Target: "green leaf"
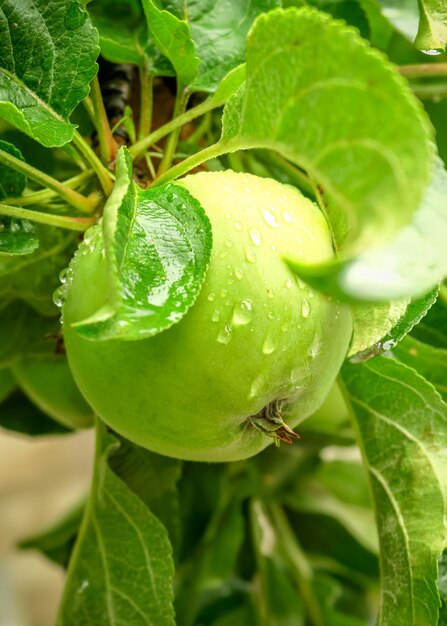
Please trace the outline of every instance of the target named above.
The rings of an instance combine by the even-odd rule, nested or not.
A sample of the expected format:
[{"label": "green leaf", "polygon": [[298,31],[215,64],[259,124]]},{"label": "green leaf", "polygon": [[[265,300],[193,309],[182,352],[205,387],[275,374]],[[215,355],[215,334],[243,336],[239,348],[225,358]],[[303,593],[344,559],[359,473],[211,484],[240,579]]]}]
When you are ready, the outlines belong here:
[{"label": "green leaf", "polygon": [[120,447],[109,457],[109,465],[118,477],[140,498],[167,529],[175,554],[178,550],[181,537],[179,497],[177,485],[181,475],[182,461],[154,453],[115,435],[120,440]]},{"label": "green leaf", "polygon": [[10,370],[5,368],[0,369],[0,403],[2,403],[12,392],[16,387],[16,382]]},{"label": "green leaf", "polygon": [[0,301],[2,306],[9,302],[19,299],[30,305],[39,313],[46,316],[56,316],[59,312],[53,301],[53,293],[59,284],[59,274],[67,266],[75,247],[77,236],[61,229],[38,225],[35,229],[40,243],[39,248],[30,254],[18,257],[16,256],[0,255]]},{"label": "green leaf", "polygon": [[175,626],[172,602],[173,597],[172,582],[174,571],[171,549],[166,530],[146,506],[108,466],[108,456],[119,445],[113,437],[105,433],[100,425],[101,433],[98,447],[93,485],[80,532],[69,567],[67,581],[56,626],[108,626],[116,624]]},{"label": "green leaf", "polygon": [[39,409],[20,392],[13,392],[9,397],[0,404],[0,427],[19,433],[34,436],[42,436],[66,434],[72,433],[72,430],[53,420]]},{"label": "green leaf", "polygon": [[406,35],[406,37],[412,41],[414,40],[418,29],[419,15],[418,0],[378,0],[379,4],[381,5],[384,16],[394,25],[396,29]]},{"label": "green leaf", "polygon": [[400,344],[393,348],[392,353],[397,359],[416,370],[420,374],[428,381],[432,383],[446,403],[447,401],[447,349],[437,348],[423,343],[408,335]]},{"label": "green leaf", "polygon": [[437,285],[447,274],[447,249],[445,242],[447,235],[447,213],[445,201],[447,194],[447,173],[438,157],[432,181],[426,190],[424,198],[410,223],[403,228],[386,245],[365,251],[353,260],[316,267],[307,267],[293,262],[289,263],[292,268],[316,289],[335,295],[343,299],[354,299],[366,301],[377,301],[420,296]]},{"label": "green leaf", "polygon": [[280,0],[240,0],[230,3],[225,0],[163,0],[161,4],[164,8],[189,24],[196,54],[200,61],[197,74],[190,87],[190,91],[204,91],[213,92],[226,73],[245,61],[246,37],[250,28],[256,17],[262,13],[281,6]]},{"label": "green leaf", "polygon": [[447,408],[432,386],[411,369],[391,359],[378,357],[364,365],[344,365],[342,376],[352,408],[359,441],[371,484],[379,533],[381,570],[381,604],[378,624],[432,626],[437,624],[439,603],[437,592],[437,560],[445,544],[445,507],[447,496],[447,459],[445,453],[447,442]]},{"label": "green leaf", "polygon": [[[39,242],[32,223],[26,220],[13,219],[0,215],[0,254],[22,255],[31,253],[38,248]],[[0,200],[10,197],[17,197],[21,195],[26,185],[26,177],[22,174],[0,163]],[[11,143],[0,140],[0,149],[5,151],[19,159],[24,160],[23,156],[20,151]]]},{"label": "green leaf", "polygon": [[[431,131],[417,101],[404,81],[384,58],[365,44],[354,30],[311,9],[275,11],[259,17],[250,33],[247,46],[247,79],[245,87],[229,100],[224,111],[224,128],[220,146],[222,151],[258,147],[274,149],[305,170],[318,187],[339,249],[343,255],[350,255],[388,239],[410,220],[420,201],[431,172],[433,149],[430,143]],[[340,110],[349,111],[349,115],[340,116]]]},{"label": "green leaf", "polygon": [[40,551],[50,560],[66,569],[68,565],[70,558],[77,536],[84,512],[85,504],[84,502],[73,509],[60,520],[45,531],[20,541],[18,546],[23,549],[31,549]]},{"label": "green leaf", "polygon": [[198,68],[200,61],[195,55],[195,49],[188,24],[182,20],[180,20],[167,10],[159,10],[152,0],[142,0],[143,7],[147,22],[147,26],[155,42],[163,54],[172,64],[176,72],[178,84],[178,91],[182,92],[187,86],[191,84],[197,75]]},{"label": "green leaf", "polygon": [[438,297],[438,300],[430,309],[427,314],[413,330],[412,335],[417,339],[432,346],[447,349],[447,302]]},{"label": "green leaf", "polygon": [[130,154],[122,148],[117,160],[115,188],[105,207],[103,228],[109,283],[109,300],[105,306],[88,319],[75,325],[79,333],[90,339],[103,340],[115,337],[131,340],[152,336],[178,322],[196,300],[207,269],[211,250],[211,225],[198,201],[183,187],[173,184],[163,185],[143,191],[133,183]]},{"label": "green leaf", "polygon": [[57,0],[49,4],[46,0],[38,0],[19,4],[14,0],[3,0],[0,10],[0,38],[1,42],[0,83],[0,116],[45,146],[62,146],[72,139],[75,127],[67,121],[75,106],[88,94],[88,85],[96,73],[96,59],[98,55],[97,36],[81,4],[74,0]]},{"label": "green leaf", "polygon": [[139,2],[132,0],[117,3],[113,0],[102,0],[90,4],[87,8],[93,24],[98,29],[101,55],[112,63],[129,63],[138,65],[147,69],[151,75],[173,76],[175,73],[170,62],[163,57],[153,41],[148,35],[142,8]]},{"label": "green leaf", "polygon": [[444,52],[447,45],[447,8],[445,0],[419,0],[420,14],[419,28],[415,42],[416,47],[421,50],[428,53],[433,54]]},{"label": "green leaf", "polygon": [[[407,304],[408,301],[399,301],[388,304],[372,306],[364,305],[353,306],[354,329],[354,338],[348,355],[352,363],[358,363],[368,360],[393,348],[405,337],[429,310],[436,300],[438,290],[437,288],[420,298],[414,299]],[[363,329],[366,340],[362,343],[359,339],[359,334],[355,337],[358,326],[356,319],[360,311],[362,315]],[[373,333],[369,331],[368,312],[374,317],[381,311],[385,313],[384,319],[379,319],[379,324],[371,324]]]}]

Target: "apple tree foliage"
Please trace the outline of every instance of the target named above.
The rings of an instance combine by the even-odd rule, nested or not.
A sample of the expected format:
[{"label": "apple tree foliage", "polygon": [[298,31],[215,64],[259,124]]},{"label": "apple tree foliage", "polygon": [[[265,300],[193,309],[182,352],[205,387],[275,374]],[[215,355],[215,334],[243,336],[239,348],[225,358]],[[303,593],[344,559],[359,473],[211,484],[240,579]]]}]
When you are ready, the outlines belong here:
[{"label": "apple tree foliage", "polygon": [[[184,462],[155,454],[128,441],[96,420],[97,443],[92,487],[84,503],[46,531],[22,541],[22,547],[36,549],[68,571],[56,626],[247,626],[366,626],[432,626],[447,624],[447,288],[443,282],[447,274],[447,8],[442,0],[186,0],[1,0],[0,11],[0,426],[23,436],[68,436],[75,426],[67,421],[60,395],[30,382],[30,371],[56,366],[62,380],[69,376],[57,306],[63,301],[69,263],[80,242],[85,251],[91,243],[91,225],[102,229],[108,272],[108,305],[76,330],[93,340],[137,341],[161,333],[184,317],[200,292],[212,247],[212,234],[204,209],[174,181],[194,168],[244,171],[295,186],[321,208],[331,229],[336,256],[322,265],[308,265],[296,254],[283,259],[298,280],[351,308],[354,322],[353,340],[335,386],[319,410],[299,427],[301,440],[292,446],[270,447],[250,460],[218,465]],[[120,72],[123,107],[111,114],[108,72]],[[157,315],[148,315],[147,302],[157,293]]]}]

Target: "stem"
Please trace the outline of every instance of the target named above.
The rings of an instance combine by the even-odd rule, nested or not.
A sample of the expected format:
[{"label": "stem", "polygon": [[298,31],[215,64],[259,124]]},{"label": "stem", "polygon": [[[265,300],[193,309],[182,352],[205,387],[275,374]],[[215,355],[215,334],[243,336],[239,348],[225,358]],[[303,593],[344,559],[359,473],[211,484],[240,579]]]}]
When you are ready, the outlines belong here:
[{"label": "stem", "polygon": [[[46,189],[15,198],[7,198],[3,200],[6,204],[24,206],[32,204],[37,204],[48,201],[57,196],[57,193],[51,189]],[[95,175],[92,169],[85,171],[78,175],[66,180],[62,183],[67,187],[72,188],[80,187]]]},{"label": "stem", "polygon": [[408,78],[428,77],[433,76],[443,76],[447,75],[447,63],[430,63],[424,64],[404,65],[399,67],[399,70],[402,75]]},{"label": "stem", "polygon": [[112,175],[105,167],[91,148],[79,133],[75,131],[74,137],[73,141],[80,153],[84,156],[95,172],[107,197],[110,194],[113,188]]},{"label": "stem", "polygon": [[23,174],[27,177],[52,190],[70,204],[81,212],[86,213],[90,213],[96,208],[96,204],[87,198],[53,178],[3,150],[0,150],[0,162]]},{"label": "stem", "polygon": [[90,96],[86,96],[82,102],[83,105],[88,115],[90,120],[95,127],[96,127],[95,111],[94,108],[92,100]]},{"label": "stem", "polygon": [[[164,156],[157,171],[157,175],[161,175],[171,167],[181,129],[181,126],[177,126],[177,128],[172,131],[167,141]],[[184,89],[185,90],[178,90],[176,97],[173,115],[173,119],[175,119],[182,115],[185,111],[190,94],[188,90]]]},{"label": "stem", "polygon": [[91,84],[91,96],[94,112],[94,119],[99,141],[101,158],[102,162],[107,165],[116,159],[117,149],[117,145],[111,131],[104,105],[99,84],[98,77],[96,75]]},{"label": "stem", "polygon": [[271,504],[269,507],[273,521],[278,532],[277,535],[282,542],[283,548],[283,556],[289,563],[297,585],[306,608],[310,620],[314,626],[324,626],[324,621],[320,610],[319,603],[312,586],[313,571],[297,539],[281,506],[277,504]]},{"label": "stem", "polygon": [[430,99],[434,100],[438,99],[440,100],[447,97],[447,83],[438,83],[436,84],[412,84],[411,87],[413,92],[418,98],[423,99]]},{"label": "stem", "polygon": [[152,186],[163,184],[177,178],[192,169],[207,161],[227,153],[242,149],[240,145],[231,146],[231,143],[220,141],[192,155],[180,163],[177,164],[155,180],[151,185]]},{"label": "stem", "polygon": [[96,223],[96,219],[92,217],[93,218],[70,217],[57,215],[35,211],[18,207],[0,204],[0,215],[3,215],[15,218],[24,219],[39,223],[71,230],[79,231],[83,232],[84,231]]},{"label": "stem", "polygon": [[315,197],[315,190],[308,176],[300,169],[278,153],[273,151],[270,151],[264,155],[261,153],[257,154],[257,158],[268,167],[268,161],[271,161],[275,165],[287,173],[301,190],[311,196]]},{"label": "stem", "polygon": [[139,141],[149,135],[152,125],[153,99],[153,76],[149,74],[146,62],[145,64],[139,67],[140,87],[140,114],[138,132]]},{"label": "stem", "polygon": [[174,130],[214,109],[219,105],[214,102],[209,98],[195,107],[190,109],[156,130],[133,145],[129,149],[133,159],[135,161],[142,157],[147,148],[156,143]]},{"label": "stem", "polygon": [[196,145],[199,140],[207,133],[211,125],[211,113],[212,112],[208,111],[192,133],[187,139],[187,143],[190,144]]}]

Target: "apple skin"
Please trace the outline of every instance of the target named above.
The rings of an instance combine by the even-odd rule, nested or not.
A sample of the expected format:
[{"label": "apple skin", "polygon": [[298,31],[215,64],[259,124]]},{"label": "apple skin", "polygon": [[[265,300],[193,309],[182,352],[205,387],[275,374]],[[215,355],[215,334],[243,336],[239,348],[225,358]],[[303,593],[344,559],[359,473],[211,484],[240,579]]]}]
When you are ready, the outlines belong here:
[{"label": "apple skin", "polygon": [[330,233],[321,211],[295,189],[272,180],[227,171],[200,173],[179,180],[202,204],[211,222],[213,230],[213,249],[209,269],[198,299],[180,322],[152,338],[136,341],[92,341],[82,338],[71,325],[87,318],[104,305],[106,298],[106,271],[101,230],[98,225],[89,234],[89,247],[82,244],[71,264],[72,273],[63,308],[65,344],[70,365],[77,384],[99,416],[116,431],[140,445],[162,454],[188,460],[205,461],[233,461],[253,456],[271,443],[273,439],[254,427],[250,419],[272,402],[284,401],[282,418],[292,428],[314,412],[324,400],[345,357],[352,331],[352,320],[348,309],[316,292],[297,280],[281,258],[289,255],[303,262],[318,263],[333,257]]},{"label": "apple skin", "polygon": [[23,358],[12,367],[13,374],[19,386],[28,398],[45,413],[60,423],[70,428],[79,429],[91,427],[94,421],[94,414],[92,409],[87,403],[77,387],[71,372],[65,355],[49,354],[44,356],[34,357],[29,356]]}]

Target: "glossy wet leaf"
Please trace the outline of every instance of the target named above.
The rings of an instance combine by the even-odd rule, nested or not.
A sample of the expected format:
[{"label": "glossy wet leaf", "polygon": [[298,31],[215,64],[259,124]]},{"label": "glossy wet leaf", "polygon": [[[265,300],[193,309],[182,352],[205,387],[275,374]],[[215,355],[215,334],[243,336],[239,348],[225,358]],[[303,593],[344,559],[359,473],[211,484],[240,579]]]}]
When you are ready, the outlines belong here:
[{"label": "glossy wet leaf", "polygon": [[447,442],[447,407],[431,385],[410,368],[391,359],[379,357],[363,365],[346,365],[341,372],[351,406],[365,465],[368,471],[374,499],[380,546],[381,574],[381,600],[378,624],[398,626],[412,624],[420,626],[434,626],[437,622],[439,603],[437,593],[437,560],[445,545],[445,508],[447,497],[447,459],[445,453]]},{"label": "glossy wet leaf", "polygon": [[182,92],[187,86],[191,84],[196,77],[200,61],[195,54],[195,48],[190,29],[187,23],[179,19],[167,10],[160,10],[152,0],[142,0],[143,7],[147,22],[148,28],[156,44],[165,57],[172,63],[176,73],[178,85],[178,91]]},{"label": "glossy wet leaf", "polygon": [[258,15],[273,9],[281,5],[280,0],[238,0],[238,2],[229,2],[225,0],[162,0],[162,6],[166,9],[189,24],[196,54],[200,61],[197,75],[189,88],[193,91],[204,91],[213,92],[226,73],[245,61],[246,36],[252,24]]},{"label": "glossy wet leaf", "polygon": [[444,243],[447,236],[447,172],[438,158],[431,183],[426,190],[422,201],[410,223],[402,228],[390,241],[375,249],[367,250],[353,260],[312,268],[291,262],[290,266],[316,288],[344,299],[355,299],[367,301],[379,301],[409,297],[420,296],[437,285],[447,275],[447,248]]},{"label": "glossy wet leaf", "polygon": [[[274,11],[257,18],[247,43],[247,78],[245,87],[229,100],[225,108],[223,122],[222,150],[230,151],[238,148],[263,147],[276,150],[306,171],[318,189],[330,221],[337,245],[343,254],[352,254],[387,239],[409,221],[418,206],[431,172],[433,151],[430,141],[431,133],[426,119],[405,83],[383,57],[366,46],[355,31],[321,13],[309,9]],[[349,115],[340,115],[340,111],[349,111]],[[333,106],[336,93],[337,107]]]},{"label": "glossy wet leaf", "polygon": [[131,340],[152,336],[178,322],[183,317],[198,295],[207,269],[211,250],[211,225],[198,201],[183,187],[172,183],[145,190],[138,188],[131,179],[131,160],[128,152],[123,148],[117,160],[117,178],[115,188],[106,205],[103,223],[105,250],[109,281],[109,299],[107,304],[90,318],[75,325],[79,333],[90,339],[103,340],[115,337]]},{"label": "glossy wet leaf", "polygon": [[447,6],[444,0],[419,0],[420,16],[419,27],[416,39],[415,44],[420,50],[435,54],[445,51],[447,44]]},{"label": "glossy wet leaf", "polygon": [[89,92],[89,83],[96,73],[96,59],[98,55],[97,36],[81,4],[74,0],[36,0],[32,2],[18,3],[14,0],[3,0],[0,9],[0,38],[1,42],[0,67],[0,117],[46,146],[62,146],[72,139],[75,127],[67,119],[75,107]]},{"label": "glossy wet leaf", "polygon": [[56,626],[108,626],[115,624],[174,626],[172,579],[174,572],[171,549],[166,529],[144,504],[108,466],[108,456],[118,444],[111,435],[104,435],[101,448],[97,455],[94,483],[82,529],[68,571],[68,576]]}]

